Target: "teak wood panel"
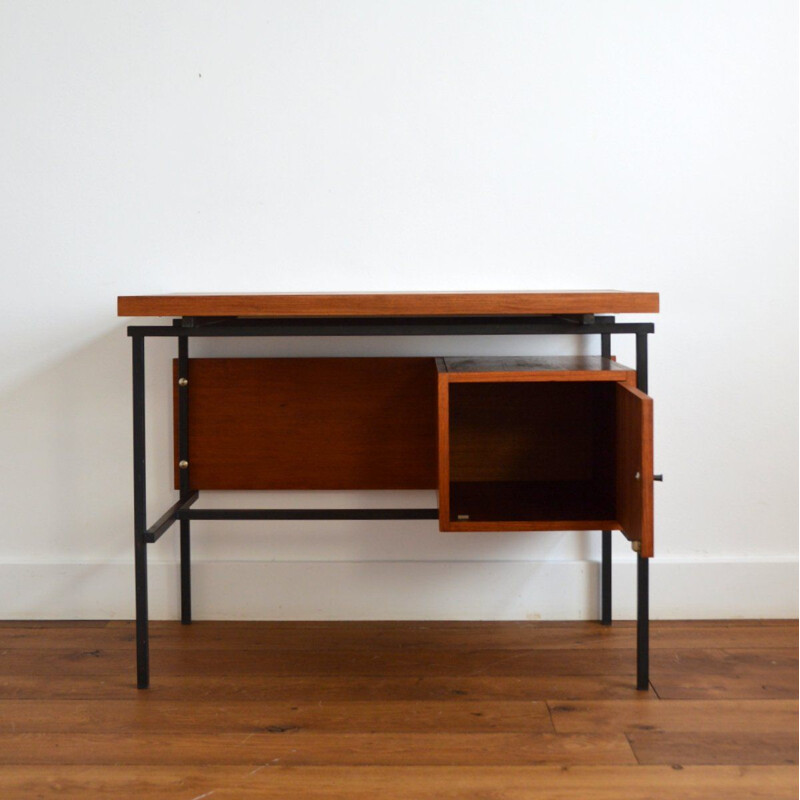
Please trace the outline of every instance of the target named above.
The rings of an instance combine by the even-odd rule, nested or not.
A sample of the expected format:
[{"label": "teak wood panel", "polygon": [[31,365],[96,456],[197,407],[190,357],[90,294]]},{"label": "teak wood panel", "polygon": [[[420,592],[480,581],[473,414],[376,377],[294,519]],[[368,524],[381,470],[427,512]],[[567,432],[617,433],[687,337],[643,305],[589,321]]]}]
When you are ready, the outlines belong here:
[{"label": "teak wood panel", "polygon": [[[436,489],[436,371],[434,358],[221,358],[189,360],[189,396],[190,482],[193,489]],[[177,395],[177,363],[174,372]]]},{"label": "teak wood panel", "polygon": [[652,292],[603,291],[531,291],[509,292],[316,294],[179,294],[118,297],[118,316],[167,316],[318,317],[398,316],[516,315],[586,314],[595,313],[656,313],[659,309],[659,294]]},{"label": "teak wood panel", "polygon": [[653,557],[653,403],[652,398],[635,388],[619,384],[616,388],[617,394],[616,444],[617,458],[617,514],[623,533],[629,540],[641,542],[640,554],[644,557]]}]

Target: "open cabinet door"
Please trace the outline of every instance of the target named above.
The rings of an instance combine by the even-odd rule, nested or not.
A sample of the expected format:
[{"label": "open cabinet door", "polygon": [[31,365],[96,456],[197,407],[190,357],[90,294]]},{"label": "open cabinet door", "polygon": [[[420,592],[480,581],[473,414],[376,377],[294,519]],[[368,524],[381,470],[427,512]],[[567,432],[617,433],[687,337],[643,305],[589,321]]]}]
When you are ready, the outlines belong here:
[{"label": "open cabinet door", "polygon": [[641,543],[640,556],[653,557],[653,403],[652,398],[635,388],[619,383],[616,388],[617,393],[616,414],[616,493],[617,517],[626,538]]}]

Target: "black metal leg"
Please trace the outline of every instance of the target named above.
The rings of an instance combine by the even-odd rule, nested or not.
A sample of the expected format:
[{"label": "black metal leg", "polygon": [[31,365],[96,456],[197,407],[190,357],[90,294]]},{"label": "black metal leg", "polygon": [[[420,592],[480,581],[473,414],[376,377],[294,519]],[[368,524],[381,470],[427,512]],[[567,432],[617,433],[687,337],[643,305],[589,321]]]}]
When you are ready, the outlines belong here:
[{"label": "black metal leg", "polygon": [[602,533],[601,589],[601,623],[604,625],[611,625],[612,621],[612,573],[611,569],[612,565],[611,550],[611,531],[605,529]]},{"label": "black metal leg", "polygon": [[648,390],[648,345],[647,334],[636,333],[636,358],[637,388],[646,393]]},{"label": "black metal leg", "polygon": [[180,520],[180,567],[181,589],[181,620],[182,624],[190,624],[192,620],[191,589],[190,535],[190,520]]},{"label": "black metal leg", "polygon": [[132,339],[133,393],[133,457],[134,487],[134,538],[137,675],[137,685],[139,689],[146,689],[149,685],[149,648],[146,522],[146,467],[145,444],[145,393],[144,378],[145,360],[144,337],[135,335]]},{"label": "black metal leg", "polygon": [[601,356],[605,358],[611,358],[611,334],[607,333],[601,333]]},{"label": "black metal leg", "polygon": [[[188,429],[189,402],[188,391],[189,364],[188,353],[188,337],[181,337],[178,341],[178,456],[180,464],[180,500],[186,500],[190,495]],[[190,528],[190,520],[180,520],[180,574],[181,596],[181,624],[190,624],[192,620],[191,593]]]},{"label": "black metal leg", "polygon": [[[612,566],[611,531],[603,530],[602,536],[601,581],[601,624],[610,626],[612,622]],[[601,333],[601,356],[605,358],[611,358],[611,333]]]},{"label": "black metal leg", "polygon": [[637,554],[637,690],[645,690],[649,689],[649,560]]},{"label": "black metal leg", "polygon": [[[637,554],[637,689],[646,691],[649,687],[649,560]],[[644,392],[648,392],[648,345],[647,334],[636,333],[636,354],[637,388]]]}]

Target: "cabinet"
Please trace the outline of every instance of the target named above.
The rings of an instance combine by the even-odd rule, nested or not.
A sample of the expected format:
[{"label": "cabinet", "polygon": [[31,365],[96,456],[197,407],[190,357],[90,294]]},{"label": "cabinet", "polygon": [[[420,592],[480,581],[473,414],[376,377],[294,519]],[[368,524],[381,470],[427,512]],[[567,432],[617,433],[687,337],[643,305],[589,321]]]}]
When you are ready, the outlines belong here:
[{"label": "cabinet", "polygon": [[636,372],[606,357],[554,357],[546,358],[438,358],[438,448],[440,529],[447,531],[558,530],[620,530],[646,557],[653,554],[653,490],[652,399],[635,388]]}]

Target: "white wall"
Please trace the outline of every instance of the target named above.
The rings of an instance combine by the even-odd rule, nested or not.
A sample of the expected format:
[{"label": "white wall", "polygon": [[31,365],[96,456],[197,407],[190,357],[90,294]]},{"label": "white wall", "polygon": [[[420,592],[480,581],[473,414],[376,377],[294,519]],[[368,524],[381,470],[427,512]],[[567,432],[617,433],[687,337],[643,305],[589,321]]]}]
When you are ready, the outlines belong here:
[{"label": "white wall", "polygon": [[[0,1],[0,131],[2,312],[0,316],[0,615],[7,617],[130,617],[133,613],[129,341],[115,311],[116,295],[158,292],[608,288],[660,291],[663,305],[652,342],[650,389],[656,400],[657,487],[657,556],[652,569],[654,617],[796,615],[797,535],[798,12],[795,2],[676,2],[258,1]],[[196,523],[196,614],[226,618],[445,617],[528,618],[591,617],[597,614],[597,534],[439,534],[433,522],[339,523]],[[577,352],[585,343],[518,339],[244,342],[245,352],[291,354]],[[169,343],[148,343],[151,520],[169,504]],[[177,614],[175,538],[171,533],[150,550],[153,617]],[[249,496],[242,503],[429,504],[434,498],[424,492],[401,495]],[[618,536],[615,599],[618,614],[632,614],[632,553]],[[239,342],[192,344],[195,355],[234,352]],[[618,343],[620,361],[634,363],[631,344]]]}]

